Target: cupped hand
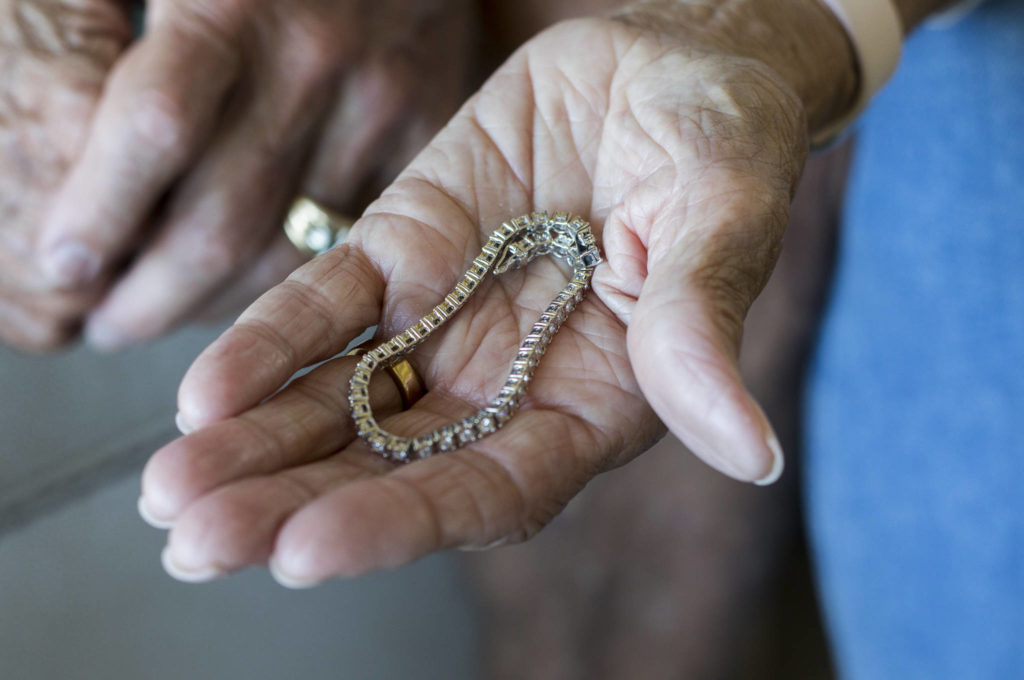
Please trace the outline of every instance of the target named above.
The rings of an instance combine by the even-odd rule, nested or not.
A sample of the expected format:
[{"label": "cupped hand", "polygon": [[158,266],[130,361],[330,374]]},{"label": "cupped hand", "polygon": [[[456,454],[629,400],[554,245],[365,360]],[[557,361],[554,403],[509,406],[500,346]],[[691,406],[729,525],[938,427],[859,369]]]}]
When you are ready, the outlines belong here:
[{"label": "cupped hand", "polygon": [[[112,349],[155,337],[229,293],[232,286],[255,287],[280,279],[302,261],[288,247],[280,228],[290,201],[301,191],[343,210],[357,208],[368,191],[378,192],[455,112],[465,87],[471,16],[468,0],[434,0],[412,3],[390,0],[367,4],[348,0],[246,0],[228,3],[203,0],[149,0],[144,34],[119,55],[105,85],[80,152],[38,223],[29,258],[50,289],[72,292],[106,287],[86,321],[85,332],[98,347]],[[76,3],[35,1],[64,22],[75,4],[114,6],[120,3],[85,0]]]},{"label": "cupped hand", "polygon": [[[793,92],[767,67],[616,21],[591,19],[560,24],[531,41],[510,59],[368,211],[356,226],[349,244],[314,260],[259,300],[193,364],[179,391],[180,421],[193,432],[155,453],[144,473],[140,511],[154,524],[172,527],[164,565],[178,578],[197,581],[268,561],[280,582],[295,586],[405,563],[435,551],[525,539],[545,525],[595,474],[628,462],[669,428],[707,462],[740,480],[770,482],[781,472],[781,454],[768,421],[740,381],[736,357],[744,313],[772,268],[806,147],[803,108]],[[332,357],[368,325],[379,324],[378,338],[399,332],[440,301],[500,222],[536,208],[576,212],[592,220],[607,259],[595,272],[593,290],[560,331],[541,363],[521,411],[499,432],[457,451],[399,467],[382,460],[355,436],[347,408],[347,388],[355,358],[335,358],[278,391],[298,369]],[[418,434],[475,412],[495,396],[519,341],[564,282],[564,272],[547,260],[488,281],[447,327],[410,357],[431,391],[404,413],[387,379],[372,383],[382,427],[401,434]]]}]

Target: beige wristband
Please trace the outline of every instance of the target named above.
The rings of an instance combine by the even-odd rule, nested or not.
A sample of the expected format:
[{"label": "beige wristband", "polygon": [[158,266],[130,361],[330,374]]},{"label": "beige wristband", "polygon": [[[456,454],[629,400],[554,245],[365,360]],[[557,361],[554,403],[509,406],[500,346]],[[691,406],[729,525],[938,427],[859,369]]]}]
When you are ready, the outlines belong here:
[{"label": "beige wristband", "polygon": [[903,33],[902,21],[891,0],[822,0],[844,26],[856,55],[860,78],[860,83],[856,102],[845,116],[812,135],[812,144],[817,147],[825,146],[840,135],[867,107],[874,96],[886,84],[898,65],[901,53]]}]

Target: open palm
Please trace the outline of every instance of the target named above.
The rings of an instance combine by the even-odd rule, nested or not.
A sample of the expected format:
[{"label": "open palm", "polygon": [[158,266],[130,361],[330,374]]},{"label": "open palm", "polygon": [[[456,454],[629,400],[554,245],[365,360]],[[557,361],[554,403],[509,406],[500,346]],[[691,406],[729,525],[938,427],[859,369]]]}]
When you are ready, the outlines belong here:
[{"label": "open palm", "polygon": [[[780,471],[770,426],[739,380],[735,362],[743,316],[772,268],[805,147],[800,103],[772,72],[756,62],[728,57],[612,20],[586,20],[559,25],[530,42],[507,62],[361,219],[349,243],[311,262],[254,304],[193,366],[180,389],[181,418],[194,431],[155,454],[144,475],[141,510],[152,522],[173,527],[164,563],[180,579],[204,580],[251,564],[269,563],[280,581],[294,586],[401,564],[437,550],[528,538],[554,516],[595,474],[633,459],[668,427],[708,462],[742,480],[764,479]],[[543,358],[520,412],[501,431],[461,450],[401,467],[382,460],[354,435],[346,399],[355,358],[333,358],[269,399],[298,369],[334,356],[366,327],[377,324],[380,339],[402,331],[442,299],[499,223],[535,209],[570,211],[591,219],[607,260],[595,273],[594,290],[571,316]],[[490,401],[503,381],[519,341],[566,280],[564,271],[544,258],[523,270],[488,280],[458,316],[410,358],[431,391],[409,411],[399,411],[397,392],[382,379],[373,381],[374,404],[383,428],[403,434],[420,433],[460,419]]]}]

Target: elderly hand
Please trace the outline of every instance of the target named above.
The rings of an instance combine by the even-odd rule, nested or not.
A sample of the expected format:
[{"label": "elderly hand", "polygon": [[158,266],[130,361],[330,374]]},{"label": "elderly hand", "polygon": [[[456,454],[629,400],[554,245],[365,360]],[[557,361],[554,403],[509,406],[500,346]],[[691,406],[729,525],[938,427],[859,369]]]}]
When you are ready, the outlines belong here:
[{"label": "elderly hand", "polygon": [[[123,53],[130,34],[125,3],[111,0],[0,0],[14,19],[5,30],[7,63],[18,77],[8,86],[7,113],[1,121],[12,141],[3,148],[6,173],[3,203],[18,211],[17,228],[7,225],[2,257],[19,261],[3,271],[5,339],[26,347],[47,347],[68,339],[85,316],[87,336],[100,348],[117,348],[161,334],[237,284],[250,286],[280,279],[300,262],[280,234],[284,212],[296,194],[302,191],[342,209],[359,205],[367,193],[377,194],[455,111],[464,90],[471,16],[468,0],[432,0],[414,3],[386,0],[369,5],[349,0],[207,2],[158,0],[148,2],[145,33]],[[34,332],[31,321],[47,328],[45,333]]]},{"label": "elderly hand", "polygon": [[0,63],[3,67],[3,95],[0,99],[0,269],[0,340],[28,349],[46,349],[59,344],[76,333],[81,317],[101,298],[103,278],[71,290],[56,290],[32,262],[42,220],[87,137],[89,122],[111,66],[131,37],[130,26],[122,6],[108,0],[79,0],[71,3],[52,0],[0,0]]},{"label": "elderly hand", "polygon": [[[558,25],[531,41],[504,65],[359,221],[349,244],[316,259],[258,301],[194,363],[179,390],[180,421],[195,431],[155,453],[144,473],[140,510],[153,524],[172,527],[164,565],[178,579],[203,580],[267,561],[280,582],[295,586],[402,564],[444,548],[485,546],[530,537],[595,475],[633,459],[668,427],[708,463],[740,480],[770,482],[781,472],[781,452],[769,424],[740,381],[736,358],[744,314],[772,268],[806,149],[805,104],[777,70],[711,43],[648,30],[643,16],[628,20],[583,20]],[[378,323],[380,338],[401,331],[441,300],[496,225],[535,208],[573,211],[591,218],[608,261],[596,270],[593,290],[560,331],[541,363],[521,411],[499,432],[458,451],[397,467],[381,459],[354,435],[347,404],[348,381],[356,359],[337,357],[275,394],[296,370],[334,356],[365,327]],[[518,274],[489,280],[447,327],[410,357],[431,391],[410,410],[398,413],[397,392],[379,377],[374,384],[382,427],[404,434],[424,432],[473,413],[496,394],[520,339],[565,280],[557,266],[537,261]]]}]

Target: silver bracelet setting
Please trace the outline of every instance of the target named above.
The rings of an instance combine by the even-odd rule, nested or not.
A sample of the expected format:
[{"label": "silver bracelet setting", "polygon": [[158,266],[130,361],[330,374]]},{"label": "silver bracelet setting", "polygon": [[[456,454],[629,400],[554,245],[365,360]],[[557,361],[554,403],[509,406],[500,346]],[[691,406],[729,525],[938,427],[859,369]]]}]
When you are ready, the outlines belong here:
[{"label": "silver bracelet setting", "polygon": [[[350,381],[349,403],[357,432],[372,450],[393,461],[408,462],[461,448],[495,432],[505,424],[517,410],[541,358],[559,329],[584,296],[596,267],[603,261],[589,223],[567,213],[534,212],[511,220],[493,232],[462,278],[441,302],[409,328],[384,342],[362,356]],[[499,275],[526,265],[537,257],[551,254],[573,268],[571,279],[552,301],[520,344],[505,383],[489,406],[460,421],[416,437],[404,437],[383,430],[376,421],[369,400],[369,382],[373,372],[399,360],[412,351],[458,312],[488,274]]]}]

